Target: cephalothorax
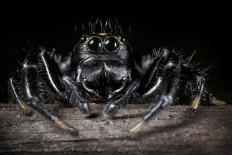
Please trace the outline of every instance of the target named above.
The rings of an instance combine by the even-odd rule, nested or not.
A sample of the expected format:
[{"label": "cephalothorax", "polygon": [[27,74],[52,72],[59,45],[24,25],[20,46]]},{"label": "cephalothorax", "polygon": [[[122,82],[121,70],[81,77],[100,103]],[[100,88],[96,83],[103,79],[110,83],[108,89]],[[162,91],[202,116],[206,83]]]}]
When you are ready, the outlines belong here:
[{"label": "cephalothorax", "polygon": [[[90,23],[88,27],[83,27],[83,34],[70,55],[63,58],[57,55],[53,52],[47,52],[45,49],[41,48],[36,60],[32,62],[30,59],[25,60],[19,75],[13,76],[9,79],[9,88],[13,99],[18,103],[26,113],[30,113],[29,106],[31,106],[49,119],[56,123],[60,127],[74,134],[78,133],[77,129],[71,126],[53,114],[42,105],[53,96],[53,99],[58,100],[68,105],[78,107],[84,116],[88,117],[92,115],[91,108],[91,103],[106,103],[105,107],[103,111],[104,116],[111,118],[120,108],[128,103],[132,99],[141,98],[152,103],[152,108],[143,118],[142,122],[131,130],[133,132],[138,132],[144,124],[150,120],[162,109],[173,103],[176,92],[181,81],[184,81],[193,86],[195,86],[193,90],[193,97],[192,108],[196,109],[205,91],[205,79],[202,72],[196,70],[190,65],[191,57],[184,59],[174,52],[164,49],[154,50],[152,54],[143,58],[141,65],[135,65],[134,60],[131,58],[132,50],[129,43],[123,35],[121,28],[117,23],[113,24],[108,21],[104,22],[98,21],[95,23]],[[137,74],[133,74],[137,69]]]}]

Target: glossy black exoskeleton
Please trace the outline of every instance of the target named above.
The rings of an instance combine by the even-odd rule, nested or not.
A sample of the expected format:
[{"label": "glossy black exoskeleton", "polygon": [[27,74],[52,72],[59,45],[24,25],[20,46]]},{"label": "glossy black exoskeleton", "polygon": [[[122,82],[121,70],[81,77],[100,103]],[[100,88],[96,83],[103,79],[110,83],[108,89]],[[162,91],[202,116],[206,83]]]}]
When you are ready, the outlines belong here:
[{"label": "glossy black exoskeleton", "polygon": [[[188,84],[194,86],[193,93],[192,109],[196,109],[206,89],[204,86],[205,82],[204,73],[198,71],[191,66],[191,62],[192,56],[186,59],[182,59],[176,52],[165,49],[154,50],[152,54],[143,58],[140,65],[135,65],[131,55],[133,51],[128,41],[123,35],[121,28],[117,23],[113,24],[109,21],[104,22],[98,21],[95,23],[90,22],[88,26],[83,27],[83,34],[68,57],[62,57],[57,55],[53,52],[49,52],[41,48],[35,62],[28,59],[24,61],[21,71],[9,79],[9,89],[12,97],[22,108],[25,113],[30,114],[30,107],[32,107],[54,122],[60,127],[74,134],[78,133],[77,129],[66,123],[44,107],[43,103],[53,99],[58,100],[68,105],[78,107],[85,117],[90,117],[92,114],[90,107],[92,103],[106,103],[103,113],[107,118],[111,118],[121,107],[125,105],[131,100],[135,100],[138,98],[145,100],[149,99],[153,103],[150,111],[143,117],[143,121],[131,130],[133,132],[138,132],[144,124],[150,120],[162,109],[173,103],[174,98],[180,82],[184,81]],[[133,71],[137,71],[138,76],[134,76]]]}]

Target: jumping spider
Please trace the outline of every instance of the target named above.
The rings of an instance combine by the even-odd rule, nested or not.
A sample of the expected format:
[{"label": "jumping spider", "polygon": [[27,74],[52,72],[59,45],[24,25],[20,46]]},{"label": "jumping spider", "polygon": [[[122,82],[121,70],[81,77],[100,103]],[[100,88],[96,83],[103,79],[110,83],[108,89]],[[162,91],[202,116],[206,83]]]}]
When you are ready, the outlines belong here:
[{"label": "jumping spider", "polygon": [[[43,106],[43,103],[50,99],[48,94],[53,94],[57,100],[74,107],[78,107],[85,117],[89,117],[92,115],[90,107],[92,103],[106,103],[105,107],[103,111],[103,115],[108,118],[112,118],[117,113],[120,108],[124,106],[132,99],[136,100],[138,98],[151,101],[152,108],[143,118],[141,122],[130,131],[137,132],[157,114],[164,108],[172,104],[177,90],[181,81],[195,86],[192,96],[192,108],[196,110],[205,91],[205,81],[204,74],[191,66],[192,55],[188,59],[184,59],[175,52],[164,49],[154,50],[150,56],[142,60],[141,65],[136,65],[131,57],[132,53],[132,49],[129,43],[123,34],[120,25],[107,21],[103,22],[98,20],[94,23],[92,22],[87,26],[83,26],[83,34],[68,57],[62,58],[53,52],[49,52],[42,48],[37,56],[36,61],[28,59],[24,61],[20,74],[20,78],[17,77],[19,74],[12,76],[9,80],[9,89],[12,97],[22,108],[24,112],[29,113],[31,112],[29,107],[33,107],[43,115],[55,123],[61,128],[73,134],[78,134],[78,130],[59,118]],[[138,72],[140,76],[135,76],[134,71]]]}]

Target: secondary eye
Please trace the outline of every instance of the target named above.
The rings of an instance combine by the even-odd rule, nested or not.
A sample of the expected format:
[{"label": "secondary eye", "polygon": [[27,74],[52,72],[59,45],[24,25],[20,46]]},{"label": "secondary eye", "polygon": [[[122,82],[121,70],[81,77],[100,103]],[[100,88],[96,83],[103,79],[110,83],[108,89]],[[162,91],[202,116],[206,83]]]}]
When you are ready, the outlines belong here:
[{"label": "secondary eye", "polygon": [[90,50],[94,52],[95,52],[99,51],[102,45],[101,39],[96,37],[94,37],[90,39],[87,45]]},{"label": "secondary eye", "polygon": [[81,43],[85,43],[87,41],[87,37],[85,36],[83,36],[81,37],[79,42]]},{"label": "secondary eye", "polygon": [[120,35],[119,40],[122,42],[126,42],[126,41],[125,37],[121,36]]},{"label": "secondary eye", "polygon": [[119,45],[119,43],[117,39],[113,37],[109,37],[111,38],[106,39],[105,44],[105,49],[108,51],[114,51],[118,49]]}]

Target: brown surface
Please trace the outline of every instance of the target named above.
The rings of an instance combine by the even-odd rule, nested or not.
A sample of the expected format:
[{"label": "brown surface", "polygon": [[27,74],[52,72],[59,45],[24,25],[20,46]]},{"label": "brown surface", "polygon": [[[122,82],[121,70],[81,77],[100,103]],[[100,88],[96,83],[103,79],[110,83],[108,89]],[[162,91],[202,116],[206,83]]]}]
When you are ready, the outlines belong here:
[{"label": "brown surface", "polygon": [[77,138],[63,132],[42,116],[35,111],[32,117],[23,116],[16,105],[0,105],[0,153],[12,152],[17,153],[26,153],[37,152],[39,155],[41,152],[46,153],[56,152],[56,154],[61,154],[65,153],[72,154],[80,153],[91,154],[116,154],[192,154],[232,154],[232,106],[210,107],[206,107],[200,106],[196,113],[191,112],[187,106],[173,106],[169,107],[164,110],[144,128],[140,134],[136,136],[131,135],[129,130],[137,124],[140,120],[142,113],[149,109],[143,105],[129,105],[124,109],[121,110],[113,120],[106,120],[101,114],[102,107],[98,105],[93,105],[94,111],[98,111],[97,117],[88,119],[82,118],[78,110],[73,108],[66,108],[58,107],[53,105],[52,108],[57,107],[65,120],[75,127],[79,128],[80,134]]}]

